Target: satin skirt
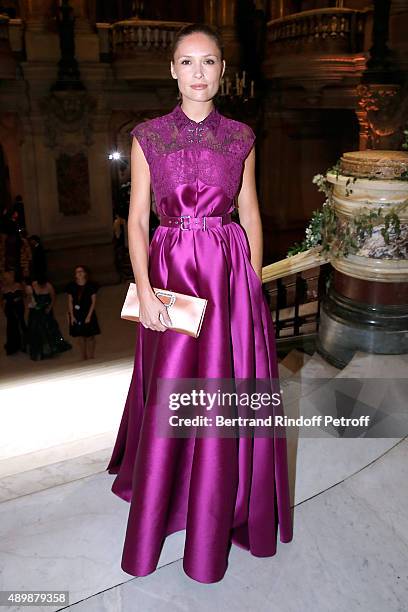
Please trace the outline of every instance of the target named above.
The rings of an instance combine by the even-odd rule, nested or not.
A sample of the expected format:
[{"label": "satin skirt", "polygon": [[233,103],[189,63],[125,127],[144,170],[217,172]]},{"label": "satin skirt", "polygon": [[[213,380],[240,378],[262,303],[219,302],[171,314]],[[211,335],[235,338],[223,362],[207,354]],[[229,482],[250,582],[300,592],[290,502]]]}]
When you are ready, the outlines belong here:
[{"label": "satin skirt", "polygon": [[274,326],[261,282],[251,264],[248,237],[240,224],[233,222],[224,226],[201,230],[181,231],[159,225],[152,239],[149,252],[149,277],[152,285],[207,298],[208,303],[200,336],[195,338],[169,330],[158,332],[135,323],[136,339],[133,375],[111,459],[106,469],[116,476],[112,486],[113,493],[130,503],[130,507],[121,565],[124,571],[134,576],[145,576],[156,569],[166,535],[186,529],[183,563],[184,572],[198,582],[209,583],[221,581],[227,568],[229,550],[232,542],[259,557],[273,556],[276,552],[278,528],[280,542],[290,542],[293,536],[285,436],[228,438],[214,437],[164,438],[157,435],[156,427],[157,399],[155,395],[155,383],[158,378],[278,378]]}]

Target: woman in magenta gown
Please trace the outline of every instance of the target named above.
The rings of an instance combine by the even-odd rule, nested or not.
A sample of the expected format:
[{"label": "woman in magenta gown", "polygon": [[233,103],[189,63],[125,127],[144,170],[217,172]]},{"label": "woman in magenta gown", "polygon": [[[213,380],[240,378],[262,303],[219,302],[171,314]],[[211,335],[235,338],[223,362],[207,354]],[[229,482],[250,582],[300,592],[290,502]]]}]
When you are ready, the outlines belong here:
[{"label": "woman in magenta gown", "polygon": [[[156,412],[161,409],[155,399],[155,384],[158,378],[279,378],[273,324],[260,278],[262,265],[262,234],[255,182],[254,132],[247,124],[223,116],[212,103],[225,68],[220,37],[211,27],[194,24],[183,29],[174,40],[171,74],[177,81],[182,100],[171,112],[136,125],[132,131],[132,184],[129,221],[129,248],[141,302],[132,379],[112,456],[106,469],[115,476],[111,491],[130,504],[121,568],[133,576],[144,576],[155,571],[166,535],[186,529],[183,565],[186,575],[202,583],[221,581],[227,568],[231,542],[262,558],[276,554],[278,525],[280,542],[290,542],[293,536],[288,477],[286,439],[284,435],[263,437],[159,437],[156,424]],[[208,303],[200,335],[197,339],[170,329],[165,307],[150,288],[159,287],[208,299]],[[160,223],[148,245],[150,184],[154,191]],[[240,224],[230,219],[236,200],[239,208]]]}]

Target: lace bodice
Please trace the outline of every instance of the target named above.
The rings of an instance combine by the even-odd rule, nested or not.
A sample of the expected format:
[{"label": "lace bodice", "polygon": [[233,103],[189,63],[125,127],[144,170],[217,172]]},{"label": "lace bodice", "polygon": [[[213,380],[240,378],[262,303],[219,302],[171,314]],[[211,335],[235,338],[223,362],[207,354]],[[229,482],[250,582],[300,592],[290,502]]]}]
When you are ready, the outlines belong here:
[{"label": "lace bodice", "polygon": [[229,198],[233,199],[237,194],[240,184],[244,162],[255,141],[255,135],[251,127],[246,124],[221,115],[215,107],[202,122],[195,122],[186,115],[178,104],[170,113],[136,125],[131,132],[137,139],[143,151],[150,168],[152,186],[159,210],[161,201],[175,191],[178,186],[193,183],[198,180],[208,186],[217,187]]}]

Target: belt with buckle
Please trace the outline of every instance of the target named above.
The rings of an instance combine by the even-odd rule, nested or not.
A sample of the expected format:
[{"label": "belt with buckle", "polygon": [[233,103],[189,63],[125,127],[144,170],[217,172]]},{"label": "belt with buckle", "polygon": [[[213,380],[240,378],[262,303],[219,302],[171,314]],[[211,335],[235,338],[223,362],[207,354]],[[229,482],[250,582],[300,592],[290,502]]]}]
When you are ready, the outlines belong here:
[{"label": "belt with buckle", "polygon": [[201,229],[205,230],[209,227],[221,226],[232,222],[232,217],[231,213],[227,213],[220,216],[199,216],[195,217],[190,215],[172,216],[160,215],[160,225],[177,228],[182,230],[197,229]]}]

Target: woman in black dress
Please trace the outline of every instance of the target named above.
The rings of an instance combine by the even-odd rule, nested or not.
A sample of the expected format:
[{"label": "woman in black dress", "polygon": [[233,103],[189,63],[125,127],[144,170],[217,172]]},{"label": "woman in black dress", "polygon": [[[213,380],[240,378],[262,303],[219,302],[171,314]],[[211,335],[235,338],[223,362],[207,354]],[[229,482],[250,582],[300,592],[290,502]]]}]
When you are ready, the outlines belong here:
[{"label": "woman in black dress", "polygon": [[26,351],[26,326],[24,316],[25,312],[24,291],[23,285],[15,280],[15,270],[9,270],[4,272],[4,280],[1,291],[1,304],[7,321],[5,350],[7,355],[12,355],[20,351]]},{"label": "woman in black dress", "polygon": [[66,291],[68,294],[68,308],[70,335],[78,338],[81,355],[84,360],[94,358],[95,352],[95,336],[101,333],[95,309],[96,305],[96,294],[98,289],[98,285],[89,279],[89,271],[84,265],[80,265],[75,268],[75,280],[67,285]]},{"label": "woman in black dress", "polygon": [[53,285],[47,280],[46,276],[39,274],[36,280],[26,287],[26,291],[28,303],[28,335],[29,355],[32,360],[36,361],[48,358],[71,349],[71,344],[64,339],[62,335],[57,321],[54,315],[54,306],[56,295]]}]

